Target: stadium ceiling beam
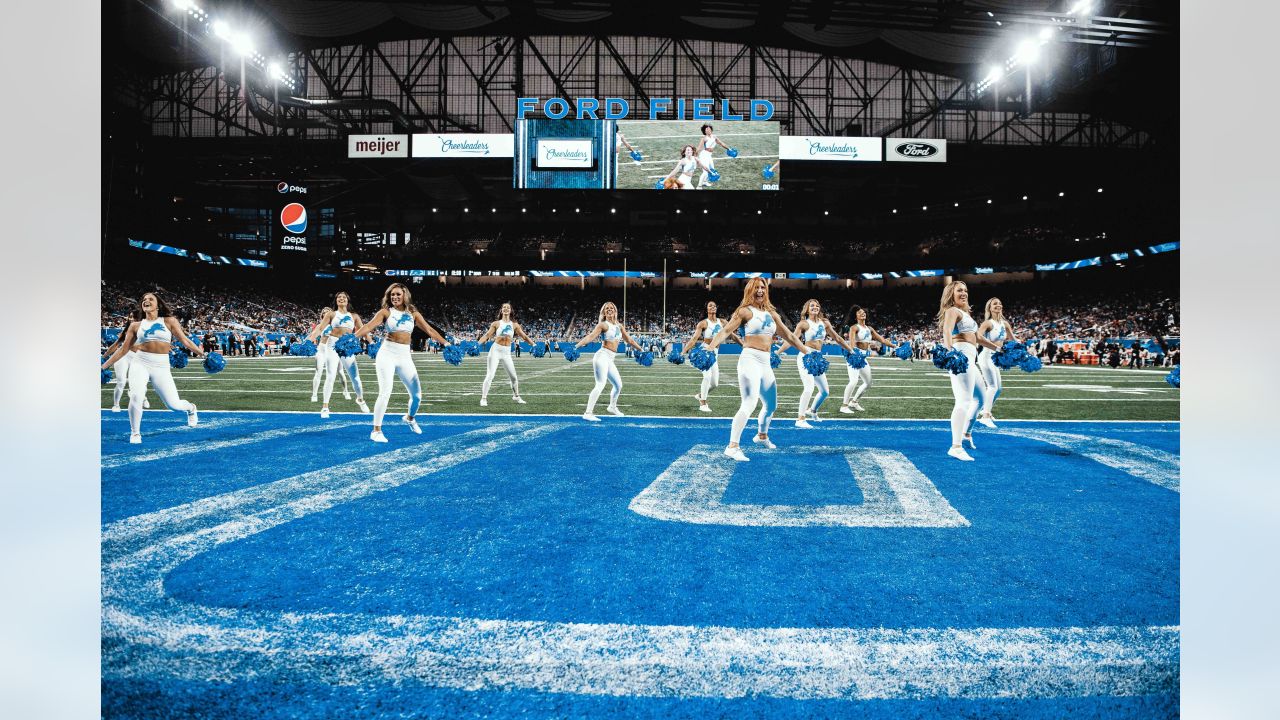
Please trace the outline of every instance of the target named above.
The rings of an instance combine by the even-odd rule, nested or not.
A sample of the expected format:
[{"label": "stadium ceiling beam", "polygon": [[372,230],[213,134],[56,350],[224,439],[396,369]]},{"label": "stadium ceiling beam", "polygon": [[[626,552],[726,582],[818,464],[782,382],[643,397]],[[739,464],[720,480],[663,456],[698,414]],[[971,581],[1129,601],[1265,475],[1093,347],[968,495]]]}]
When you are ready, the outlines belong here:
[{"label": "stadium ceiling beam", "polygon": [[[478,74],[467,59],[465,54],[457,47],[453,40],[449,38],[446,42],[448,48],[452,49],[454,53],[478,88],[482,96],[493,110],[495,115],[499,117],[508,131],[513,131],[513,124],[507,119],[508,111],[501,107],[489,91],[490,81],[485,79],[482,74]],[[472,127],[461,123],[460,128],[472,132],[479,132],[481,128]]]},{"label": "stadium ceiling beam", "polygon": [[756,47],[755,52],[775,80],[783,87],[791,107],[797,109],[815,130],[817,134],[830,134],[830,130],[826,125],[814,112],[800,91],[798,86],[791,78],[789,74],[777,61],[769,49],[762,47]]}]

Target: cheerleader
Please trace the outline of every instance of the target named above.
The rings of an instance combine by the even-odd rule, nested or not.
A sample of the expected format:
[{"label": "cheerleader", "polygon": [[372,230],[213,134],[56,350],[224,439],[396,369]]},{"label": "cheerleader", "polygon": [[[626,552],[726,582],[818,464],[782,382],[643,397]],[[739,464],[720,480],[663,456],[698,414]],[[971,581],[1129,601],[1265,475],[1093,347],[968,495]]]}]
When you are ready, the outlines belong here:
[{"label": "cheerleader", "polygon": [[937,321],[942,332],[943,345],[949,350],[958,348],[968,360],[967,372],[958,375],[948,372],[953,392],[954,404],[951,416],[951,446],[947,454],[961,461],[973,461],[972,457],[962,448],[962,441],[967,439],[971,448],[975,447],[970,433],[970,429],[979,409],[981,400],[980,391],[981,375],[976,362],[978,344],[995,350],[1000,348],[978,332],[978,325],[969,314],[969,299],[967,285],[960,281],[951,281],[944,287],[937,316]]},{"label": "cheerleader", "polygon": [[[693,145],[685,145],[681,150],[679,159],[671,172],[666,176],[665,181],[674,179],[680,190],[693,190],[692,175],[701,165],[701,160],[695,157],[695,149]],[[704,166],[704,174],[706,169]]]},{"label": "cheerleader", "polygon": [[[984,384],[982,390],[982,408],[977,417],[977,422],[989,428],[996,428],[992,413],[993,405],[1002,390],[1001,369],[994,364],[991,351],[978,354],[978,365]],[[1011,325],[1003,315],[1003,308],[1001,300],[993,297],[986,302],[984,310],[984,321],[978,331],[982,336],[998,347],[1003,347],[1004,342],[1016,339]]]},{"label": "cheerleader", "polygon": [[[351,312],[349,294],[340,291],[335,297],[335,309],[326,308],[322,317],[307,339],[313,343],[320,338],[322,327],[324,334],[323,343],[318,347],[317,358],[324,355],[323,368],[327,374],[320,417],[327,420],[330,413],[329,405],[335,382],[335,376],[341,375],[344,387],[343,393],[344,399],[349,399],[348,378],[355,391],[357,405],[362,413],[370,413],[364,398],[355,354],[341,357],[335,348],[338,338],[362,328],[361,316]],[[312,402],[316,400],[314,380]]]},{"label": "cheerleader", "polygon": [[635,342],[622,325],[617,322],[617,309],[615,303],[607,302],[601,306],[596,325],[590,333],[574,345],[575,349],[582,347],[599,337],[602,343],[601,347],[594,355],[592,362],[595,384],[589,396],[583,419],[594,422],[601,421],[594,413],[594,407],[606,383],[612,386],[609,404],[607,410],[612,414],[620,417],[624,415],[616,405],[623,385],[614,360],[620,340],[639,352],[642,348]]},{"label": "cheerleader", "polygon": [[[129,368],[132,362],[137,356],[137,350],[130,350],[121,357],[115,364],[115,375],[112,412],[119,412],[121,398],[128,385],[128,378]],[[104,357],[110,357],[123,342],[126,336],[131,323],[139,321],[144,317],[141,310],[135,309],[130,314],[130,319],[122,329],[115,342],[108,346],[104,352]],[[151,407],[144,394],[143,399],[143,409]]]},{"label": "cheerleader", "polygon": [[513,393],[513,401],[519,404],[527,404],[520,396],[518,379],[511,356],[511,347],[517,337],[533,346],[533,342],[518,323],[514,321],[511,303],[502,303],[499,312],[499,318],[493,322],[483,336],[478,341],[479,345],[485,343],[492,337],[494,341],[488,352],[486,377],[483,382],[480,406],[487,406],[487,396],[499,365],[506,371]]},{"label": "cheerleader", "polygon": [[[690,353],[700,338],[704,349],[717,354],[719,349],[711,347],[711,342],[722,329],[723,325],[721,321],[717,316],[717,304],[713,301],[709,301],[706,305],[706,317],[697,324],[690,338],[684,345],[681,352],[682,355]],[[703,378],[699,392],[695,397],[699,403],[699,412],[711,412],[708,402],[709,391],[718,387],[720,362],[716,362],[708,370],[702,371]],[[736,335],[730,335],[727,340],[734,343],[741,344]]]},{"label": "cheerleader", "polygon": [[140,427],[147,385],[149,381],[165,405],[172,411],[186,413],[188,426],[195,427],[198,422],[197,406],[179,397],[170,370],[169,354],[175,338],[198,358],[204,354],[186,335],[166,304],[153,293],[145,293],[140,304],[142,319],[131,323],[122,342],[112,355],[100,366],[105,371],[130,352],[137,351],[128,364],[129,416],[131,433],[129,443],[141,444]]},{"label": "cheerleader", "polygon": [[[864,367],[855,370],[852,366],[848,366],[849,381],[845,388],[840,413],[851,414],[855,411],[864,411],[858,400],[872,385],[872,375],[870,361]],[[883,346],[888,346],[892,344],[872,328],[866,325],[867,310],[855,305],[853,311],[855,322],[849,329],[849,342],[860,349],[869,351],[873,340]]]},{"label": "cheerleader", "polygon": [[716,137],[710,124],[703,124],[700,129],[702,136],[699,143],[698,161],[703,170],[698,180],[697,189],[701,190],[709,175],[714,169],[713,149],[718,145],[726,150],[730,148]]},{"label": "cheerleader", "polygon": [[620,129],[615,126],[615,136],[616,140],[615,145],[615,151],[621,153],[622,148],[625,146],[629,152],[633,153],[638,152],[626,139]]},{"label": "cheerleader", "polygon": [[354,335],[359,339],[367,337],[378,327],[385,324],[386,333],[375,360],[375,369],[379,391],[373,413],[373,428],[369,438],[375,442],[389,442],[382,431],[382,423],[393,388],[393,377],[398,375],[409,394],[407,414],[402,417],[416,435],[422,432],[415,417],[421,402],[420,380],[409,348],[414,327],[422,330],[443,347],[450,345],[433,327],[428,324],[413,303],[409,289],[401,283],[392,283],[384,293],[380,309],[369,323],[359,326]]},{"label": "cheerleader", "polygon": [[[835,330],[822,312],[820,302],[814,298],[805,303],[801,319],[793,332],[802,339],[807,346],[821,353],[825,340],[829,337],[847,351],[851,348]],[[818,411],[829,394],[827,374],[815,376],[808,372],[803,364],[804,354],[797,355],[797,366],[803,387],[798,406],[798,415],[795,426],[802,429],[811,429],[812,425],[808,421],[808,417],[819,422]],[[811,408],[809,402],[812,395],[813,401]],[[815,386],[818,392],[814,396]]]},{"label": "cheerleader", "polygon": [[[329,348],[328,338],[331,333],[331,328],[321,323],[313,327],[313,333],[308,334],[307,339],[316,342],[313,338],[314,332],[322,329],[320,336],[326,341],[318,344],[315,356],[316,367],[313,377],[313,384],[310,402],[318,402],[319,389],[328,365],[327,361]],[[344,399],[350,399],[349,387],[347,377],[342,377]],[[322,317],[326,317],[333,312],[331,308],[326,307],[322,311]],[[321,414],[325,417],[329,416],[325,413]]]},{"label": "cheerleader", "polygon": [[744,289],[742,301],[730,320],[711,342],[709,349],[713,350],[740,326],[744,327],[743,351],[737,367],[741,404],[732,421],[730,441],[723,454],[738,461],[749,461],[738,444],[741,434],[757,403],[763,401],[763,406],[758,417],[758,433],[752,441],[769,449],[777,447],[768,439],[769,425],[777,406],[776,380],[769,360],[774,334],[779,333],[802,354],[812,352],[783,323],[769,299],[768,284],[763,278],[757,277],[749,280]]}]

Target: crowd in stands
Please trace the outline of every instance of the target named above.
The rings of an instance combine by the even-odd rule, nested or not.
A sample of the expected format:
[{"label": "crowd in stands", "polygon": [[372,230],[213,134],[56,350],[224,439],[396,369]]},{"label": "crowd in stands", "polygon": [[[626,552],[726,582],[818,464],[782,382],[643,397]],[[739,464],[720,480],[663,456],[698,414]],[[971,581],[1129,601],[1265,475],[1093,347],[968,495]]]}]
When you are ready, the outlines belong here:
[{"label": "crowd in stands", "polygon": [[[718,302],[722,319],[737,307],[740,292],[731,288],[712,292],[683,290],[667,292],[665,310],[660,287],[630,289],[624,306],[621,290],[531,287],[487,288],[444,288],[431,283],[413,287],[415,303],[430,322],[455,339],[476,339],[486,331],[503,301],[513,303],[516,318],[534,341],[576,341],[591,331],[604,301],[616,302],[632,337],[648,348],[665,350],[688,339],[710,300]],[[1169,364],[1177,349],[1164,339],[1180,335],[1178,299],[1170,292],[1138,289],[1105,292],[1043,288],[1027,283],[993,290],[978,286],[971,288],[975,320],[982,321],[982,304],[993,295],[1000,295],[1019,339],[1035,341],[1034,350],[1048,361],[1066,359],[1079,350],[1099,356],[1101,363],[1136,367],[1146,364]],[[215,332],[224,352],[249,355],[280,351],[312,329],[333,297],[310,288],[304,291],[167,282],[157,286],[137,282],[114,281],[103,284],[101,313],[103,330],[120,328],[144,291],[159,291],[187,332],[208,342]],[[846,333],[856,304],[869,310],[868,324],[895,343],[912,342],[920,358],[940,337],[936,322],[938,288],[907,288],[816,292],[775,289],[771,299],[791,327],[799,321],[799,309],[810,297],[817,297],[836,329]],[[378,309],[383,286],[363,282],[350,290],[354,310],[368,318]],[[1059,349],[1060,343],[1073,342],[1073,349]]]}]

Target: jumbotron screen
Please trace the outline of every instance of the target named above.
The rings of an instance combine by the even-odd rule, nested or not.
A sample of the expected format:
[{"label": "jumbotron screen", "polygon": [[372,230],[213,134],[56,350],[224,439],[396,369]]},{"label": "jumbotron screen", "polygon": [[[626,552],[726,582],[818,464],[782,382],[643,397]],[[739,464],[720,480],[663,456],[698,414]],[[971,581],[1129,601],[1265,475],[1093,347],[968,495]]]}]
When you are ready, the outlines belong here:
[{"label": "jumbotron screen", "polygon": [[513,183],[515,188],[573,189],[778,190],[780,123],[769,121],[715,121],[519,119],[515,128]]}]

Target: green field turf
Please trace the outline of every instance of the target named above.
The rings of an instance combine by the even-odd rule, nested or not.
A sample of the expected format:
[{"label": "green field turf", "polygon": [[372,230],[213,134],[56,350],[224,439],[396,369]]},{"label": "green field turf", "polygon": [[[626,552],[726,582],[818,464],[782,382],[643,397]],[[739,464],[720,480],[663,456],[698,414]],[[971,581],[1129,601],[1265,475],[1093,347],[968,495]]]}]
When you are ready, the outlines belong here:
[{"label": "green field turf", "polygon": [[[996,419],[1083,420],[1149,420],[1174,421],[1179,420],[1179,391],[1164,383],[1165,370],[1102,369],[1093,367],[1049,366],[1031,375],[1015,369],[1004,373],[1004,389],[994,408]],[[485,355],[466,358],[458,368],[444,363],[438,353],[414,353],[422,383],[425,413],[582,414],[593,380],[590,354],[571,364],[557,354],[539,360],[527,354],[514,360],[526,405],[512,403],[509,387],[501,368],[494,381],[487,408],[479,407],[480,387],[485,374]],[[173,371],[180,395],[206,410],[254,410],[319,411],[321,404],[309,402],[315,359],[274,355],[266,358],[228,358],[225,371],[208,376],[194,359],[186,369]],[[848,376],[844,362],[831,355],[831,394],[820,414],[828,421],[856,421],[861,418],[948,419],[952,403],[949,379],[927,361],[905,362],[892,358],[872,358],[874,386],[860,399],[866,412],[846,416],[837,411]],[[619,405],[629,415],[729,417],[737,410],[736,354],[721,356],[721,386],[711,393],[712,414],[699,413],[693,396],[699,389],[701,374],[689,365],[674,366],[659,358],[648,369],[621,355],[616,360],[624,385]],[[778,419],[794,418],[801,388],[793,354],[775,371],[779,385]],[[378,393],[372,360],[363,354],[357,361],[370,407]],[[388,414],[403,414],[407,395],[397,379]],[[332,412],[356,412],[355,402],[342,399],[339,380],[331,402]],[[103,407],[110,407],[113,384],[102,386]],[[153,412],[163,408],[153,390],[147,390]],[[607,387],[596,409],[601,415],[609,397]]]},{"label": "green field turf", "polygon": [[[644,160],[638,165],[630,159],[624,146],[619,154],[617,166],[617,187],[621,189],[651,189],[673,169],[684,144],[698,145],[702,121],[619,121],[618,127],[631,145],[642,153]],[[738,158],[729,158],[718,145],[713,152],[715,167],[722,177],[718,182],[705,184],[705,190],[761,190],[764,183],[778,183],[777,179],[765,181],[761,173],[762,168],[778,160],[779,125],[773,122],[718,122],[712,122],[714,132],[723,142],[739,151]],[[700,169],[693,177],[695,187],[701,173]]]}]

